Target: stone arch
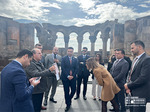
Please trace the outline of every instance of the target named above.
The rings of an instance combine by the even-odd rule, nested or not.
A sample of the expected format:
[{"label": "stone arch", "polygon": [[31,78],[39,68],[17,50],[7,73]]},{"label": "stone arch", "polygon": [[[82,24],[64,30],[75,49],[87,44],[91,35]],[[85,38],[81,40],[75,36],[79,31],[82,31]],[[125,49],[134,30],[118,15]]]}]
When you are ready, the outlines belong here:
[{"label": "stone arch", "polygon": [[[69,35],[73,32],[74,32],[78,35],[77,39],[78,43],[78,56],[81,52],[82,45],[83,39],[83,35],[87,32],[91,33],[90,34],[89,38],[91,43],[91,55],[93,55],[95,50],[95,40],[96,42],[98,32],[101,32],[101,38],[104,44],[103,45],[104,52],[102,52],[106,54],[102,55],[105,57],[103,58],[106,58],[107,50],[107,42],[108,38],[112,38],[113,37],[112,33],[113,35],[115,25],[119,23],[115,20],[116,21],[107,21],[104,23],[97,24],[93,26],[90,26],[86,25],[81,27],[73,26],[67,26],[57,25],[53,25],[49,23],[44,23],[42,24],[43,29],[49,32],[49,36],[50,35],[52,36],[52,40],[50,40],[54,42],[51,44],[54,44],[56,40],[57,36],[55,36],[56,34],[56,32],[63,32],[64,36],[65,46],[65,51],[67,50],[69,41],[70,40],[70,36]],[[111,35],[110,33],[111,31]],[[110,35],[112,36],[109,36]]]}]

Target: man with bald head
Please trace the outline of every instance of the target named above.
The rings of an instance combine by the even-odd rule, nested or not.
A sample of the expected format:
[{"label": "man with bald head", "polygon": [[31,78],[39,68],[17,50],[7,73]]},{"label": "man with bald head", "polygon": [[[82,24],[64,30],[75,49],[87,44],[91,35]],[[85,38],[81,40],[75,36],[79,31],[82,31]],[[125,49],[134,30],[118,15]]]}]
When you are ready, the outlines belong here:
[{"label": "man with bald head", "polygon": [[[47,77],[47,81],[48,87],[45,93],[44,107],[45,105],[46,107],[47,103],[48,97],[50,89],[51,89],[51,93],[50,98],[49,100],[54,103],[56,103],[58,102],[54,100],[54,96],[56,91],[57,85],[57,80],[55,75],[52,76],[54,77]],[[45,58],[45,67],[47,68],[51,67],[55,62],[59,68],[60,64],[61,66],[61,56],[59,55],[58,54],[59,49],[56,47],[54,47],[52,53],[47,55]]]},{"label": "man with bald head", "polygon": [[34,88],[32,96],[32,103],[33,101],[34,111],[36,112],[40,112],[41,110],[42,101],[43,99],[43,95],[47,88],[47,78],[45,77],[50,76],[56,75],[54,74],[53,73],[55,69],[55,67],[53,66],[47,69],[45,69],[45,68],[41,62],[42,54],[40,49],[36,48],[35,47],[32,51],[33,55],[33,58],[31,62],[30,67],[29,65],[26,69],[27,76],[29,80],[30,78],[35,77],[41,77],[40,82],[40,84]]}]

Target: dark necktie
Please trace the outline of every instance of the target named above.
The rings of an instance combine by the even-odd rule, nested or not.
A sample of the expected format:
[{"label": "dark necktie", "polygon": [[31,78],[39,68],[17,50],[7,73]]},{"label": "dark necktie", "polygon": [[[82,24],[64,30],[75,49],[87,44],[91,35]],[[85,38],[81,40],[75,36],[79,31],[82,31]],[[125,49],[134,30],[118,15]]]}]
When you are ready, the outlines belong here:
[{"label": "dark necktie", "polygon": [[72,64],[72,60],[70,56],[69,58],[70,62],[70,64]]},{"label": "dark necktie", "polygon": [[[69,57],[70,65],[72,64],[72,59],[73,58]],[[72,77],[72,70],[70,70],[70,74]]]},{"label": "dark necktie", "polygon": [[83,55],[83,61],[87,60],[86,59],[86,55]]},{"label": "dark necktie", "polygon": [[116,66],[119,62],[119,59],[118,59],[114,62],[113,66],[116,67]]},{"label": "dark necktie", "polygon": [[54,54],[54,59],[57,59],[56,54]]},{"label": "dark necktie", "polygon": [[138,58],[137,57],[133,60],[132,64],[129,77],[129,82],[131,79],[131,75],[133,71],[135,65]]}]

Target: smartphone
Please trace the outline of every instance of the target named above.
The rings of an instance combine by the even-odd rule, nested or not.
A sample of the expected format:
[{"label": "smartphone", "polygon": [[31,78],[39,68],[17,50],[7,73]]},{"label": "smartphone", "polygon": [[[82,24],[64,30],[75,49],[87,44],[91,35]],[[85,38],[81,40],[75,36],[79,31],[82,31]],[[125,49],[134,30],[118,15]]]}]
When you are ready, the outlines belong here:
[{"label": "smartphone", "polygon": [[42,77],[37,77],[34,81],[36,82],[40,80],[41,78]]}]

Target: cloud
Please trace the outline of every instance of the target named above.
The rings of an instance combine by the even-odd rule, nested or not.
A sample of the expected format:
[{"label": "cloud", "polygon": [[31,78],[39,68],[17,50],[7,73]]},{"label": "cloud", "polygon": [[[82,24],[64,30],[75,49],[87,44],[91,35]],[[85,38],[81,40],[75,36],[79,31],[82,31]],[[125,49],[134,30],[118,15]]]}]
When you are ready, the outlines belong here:
[{"label": "cloud", "polygon": [[59,9],[61,9],[61,8],[58,4],[54,3],[44,2],[40,0],[22,0],[24,1],[20,0],[6,0],[4,3],[3,1],[3,0],[0,3],[0,12],[1,16],[12,17],[10,18],[21,19],[26,19],[36,21],[39,19],[40,16],[40,19],[46,20],[44,16],[48,14],[51,11],[45,8],[50,7],[51,7]]},{"label": "cloud", "polygon": [[150,5],[150,0],[146,1],[143,3],[149,3]]},{"label": "cloud", "polygon": [[140,7],[149,8],[149,6],[145,4],[141,4],[139,5]]},{"label": "cloud", "polygon": [[121,2],[121,3],[125,3],[129,0],[115,0]]},{"label": "cloud", "polygon": [[[146,16],[150,15],[150,11],[140,13],[134,12],[137,10],[133,8],[129,8],[121,5],[114,2],[110,2],[112,3],[100,4],[95,6],[95,8],[90,9],[84,12],[87,13],[87,16],[84,17],[86,18],[74,18],[70,20],[69,21],[73,23],[75,23],[76,26],[90,25],[94,25],[98,23],[102,23],[106,21],[107,20],[112,20],[119,19],[117,20],[121,23],[123,23],[127,20],[133,20],[140,17],[145,16]],[[93,15],[93,17],[96,17],[97,15],[97,18],[89,18],[91,19],[87,18],[90,16]]]},{"label": "cloud", "polygon": [[80,9],[81,7],[83,11],[87,11],[92,8],[96,6],[94,5],[99,1],[87,0],[86,1],[85,3],[85,0],[76,0],[76,2],[80,5]]},{"label": "cloud", "polygon": [[78,3],[80,8],[84,11],[90,10],[89,9],[94,7],[96,3],[99,3],[99,0],[85,0],[87,1],[83,0],[56,0],[57,2],[66,3],[70,2],[74,2]]}]

